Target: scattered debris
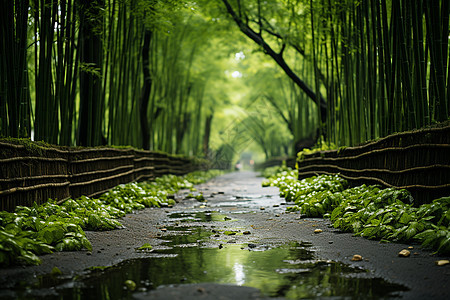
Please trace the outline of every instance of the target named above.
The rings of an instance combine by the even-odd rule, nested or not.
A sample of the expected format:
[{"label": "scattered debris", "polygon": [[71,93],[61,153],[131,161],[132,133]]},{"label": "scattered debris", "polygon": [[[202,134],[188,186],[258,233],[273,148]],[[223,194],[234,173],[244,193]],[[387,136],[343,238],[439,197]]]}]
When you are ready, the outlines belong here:
[{"label": "scattered debris", "polygon": [[55,267],[57,266],[53,267],[51,271],[51,275],[54,276],[62,275],[62,271],[57,267]]},{"label": "scattered debris", "polygon": [[225,236],[226,235],[230,235],[228,236],[232,235],[236,235],[238,233],[235,231],[224,231]]},{"label": "scattered debris", "polygon": [[125,286],[128,290],[133,291],[136,289],[136,283],[132,280],[126,280],[124,283]]},{"label": "scattered debris", "polygon": [[449,260],[437,260],[439,261],[435,261],[435,264],[438,266],[443,266],[449,264],[450,262]]},{"label": "scattered debris", "polygon": [[357,254],[353,255],[353,256],[351,260],[352,261],[362,261],[363,257],[360,255]]},{"label": "scattered debris", "polygon": [[199,194],[194,197],[197,201],[202,202],[206,202],[206,200],[201,192],[200,194]]},{"label": "scattered debris", "polygon": [[141,247],[140,247],[135,250],[138,250],[149,251],[153,249],[153,247],[148,243],[143,244]]}]

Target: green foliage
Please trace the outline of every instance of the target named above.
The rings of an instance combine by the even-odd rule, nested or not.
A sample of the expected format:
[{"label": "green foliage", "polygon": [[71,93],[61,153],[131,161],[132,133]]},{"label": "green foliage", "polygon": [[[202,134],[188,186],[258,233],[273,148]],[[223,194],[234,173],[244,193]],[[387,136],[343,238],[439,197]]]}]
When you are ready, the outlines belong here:
[{"label": "green foliage", "polygon": [[297,161],[299,162],[303,161],[304,157],[306,154],[310,154],[322,151],[333,150],[339,149],[338,148],[335,144],[331,142],[327,142],[321,141],[315,146],[310,149],[306,148],[301,151],[297,153]]},{"label": "green foliage", "polygon": [[56,266],[52,268],[51,275],[53,276],[57,276],[62,275],[62,271],[57,267]]},{"label": "green foliage", "polygon": [[152,250],[153,247],[148,243],[143,244],[141,247],[140,247],[135,250],[148,250],[146,251]]},{"label": "green foliage", "polygon": [[136,289],[136,283],[132,280],[126,280],[124,283],[124,285],[128,290],[133,291]]},{"label": "green foliage", "polygon": [[[30,264],[35,265],[40,264],[40,260],[32,250],[32,249],[37,250],[41,243],[36,242],[29,238],[21,232],[19,232],[14,228],[11,233],[11,226],[7,229],[0,225],[0,265],[25,264]],[[51,248],[47,250],[51,252]]]},{"label": "green foliage", "polygon": [[84,230],[93,230],[97,231],[112,230],[123,226],[117,219],[123,217],[132,211],[154,206],[159,207],[163,205],[174,205],[175,201],[166,196],[185,188],[193,189],[193,182],[200,183],[220,174],[220,171],[211,170],[206,172],[196,172],[183,176],[166,175],[158,178],[153,182],[144,182],[121,185],[102,195],[97,200],[83,196],[77,199],[69,199],[60,205],[52,201],[39,206],[28,207],[18,206],[13,213],[2,211],[0,215],[0,265],[27,264],[39,264],[40,260],[37,255],[59,251],[77,251],[85,249],[92,252],[92,245],[86,237]]},{"label": "green foliage", "polygon": [[206,201],[202,193],[197,194],[194,198],[198,201],[200,202],[204,202]]},{"label": "green foliage", "polygon": [[288,167],[284,164],[280,166],[277,166],[269,167],[263,170],[262,175],[262,176],[266,178],[270,178],[278,174],[278,173],[287,172],[289,172],[288,173],[293,171],[292,168]]},{"label": "green foliage", "polygon": [[325,217],[330,219],[334,227],[370,239],[399,242],[420,242],[424,247],[432,249],[441,254],[449,255],[450,251],[450,196],[434,200],[432,203],[414,207],[410,204],[414,201],[408,191],[389,188],[384,189],[374,185],[368,186],[364,185],[347,189],[348,183],[337,175],[324,175],[312,177],[298,181],[293,173],[282,172],[269,178],[270,185],[279,187],[281,196],[285,197],[287,201],[294,201],[296,206],[288,207],[289,211],[297,211],[308,217]]},{"label": "green foliage", "polygon": [[95,63],[87,63],[83,62],[81,63],[80,64],[80,70],[84,72],[89,73],[96,77],[101,77],[101,69],[97,67]]},{"label": "green foliage", "polygon": [[40,156],[45,156],[45,152],[50,149],[56,147],[53,145],[51,145],[42,141],[33,141],[29,138],[18,138],[8,137],[6,138],[1,138],[0,141],[4,141],[5,142],[24,146],[26,150],[30,152],[31,153],[36,154]]}]

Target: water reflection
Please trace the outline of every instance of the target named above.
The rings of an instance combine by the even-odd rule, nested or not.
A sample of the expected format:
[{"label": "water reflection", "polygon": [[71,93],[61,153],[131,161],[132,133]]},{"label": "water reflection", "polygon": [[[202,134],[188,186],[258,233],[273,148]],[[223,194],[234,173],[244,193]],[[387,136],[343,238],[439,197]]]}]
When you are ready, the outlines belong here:
[{"label": "water reflection", "polygon": [[235,264],[233,267],[233,270],[235,274],[235,280],[237,285],[244,285],[245,281],[245,277],[244,268],[242,264],[236,263]]},{"label": "water reflection", "polygon": [[217,211],[195,211],[193,212],[175,212],[168,214],[168,218],[172,221],[187,222],[221,222],[231,220],[226,215],[222,214]]},{"label": "water reflection", "polygon": [[[129,280],[136,282],[138,291],[151,290],[162,285],[186,283],[201,283],[205,282],[248,286],[260,289],[263,295],[271,297],[301,298],[332,297],[368,298],[395,297],[397,291],[406,290],[402,286],[391,284],[379,278],[375,278],[365,270],[330,261],[320,261],[315,258],[309,244],[294,242],[276,246],[270,245],[255,245],[251,247],[247,245],[227,244],[222,247],[207,248],[202,246],[202,240],[208,239],[210,233],[199,228],[186,228],[167,238],[166,248],[156,249],[145,258],[126,261],[116,266],[92,272],[77,279],[60,281],[51,277],[42,277],[37,285],[20,291],[11,298],[58,299],[132,299],[132,293],[124,288],[124,281]],[[174,247],[179,244],[194,245],[190,247]]]}]

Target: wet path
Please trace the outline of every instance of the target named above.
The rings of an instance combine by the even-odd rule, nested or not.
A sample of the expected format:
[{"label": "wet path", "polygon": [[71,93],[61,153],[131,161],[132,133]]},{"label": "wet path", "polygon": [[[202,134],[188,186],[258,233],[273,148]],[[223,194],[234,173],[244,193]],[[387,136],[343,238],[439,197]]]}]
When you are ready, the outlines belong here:
[{"label": "wet path", "polygon": [[[298,213],[285,213],[285,200],[279,197],[277,188],[261,188],[262,179],[252,172],[239,172],[224,175],[198,186],[195,194],[202,193],[206,202],[186,198],[190,192],[184,191],[175,196],[179,204],[171,208],[149,209],[127,216],[121,221],[127,228],[108,232],[86,232],[93,245],[93,252],[57,253],[43,257],[43,266],[2,270],[0,298],[15,298],[19,295],[37,298],[96,299],[258,299],[270,297],[285,298],[347,298],[372,299],[400,297],[406,299],[447,299],[450,294],[448,282],[450,272],[448,267],[438,267],[433,264],[438,258],[418,249],[411,250],[414,254],[408,258],[399,258],[396,253],[411,245],[383,244],[339,232],[332,228],[326,219],[302,219]],[[134,292],[123,288],[125,280],[131,280],[137,285]],[[17,282],[36,283],[32,289],[19,288]],[[62,270],[62,275],[55,276],[49,275],[55,266]],[[136,249],[147,243],[154,247],[151,251]],[[354,254],[362,255],[364,260],[356,262],[350,261]],[[317,229],[321,229],[322,233],[313,233]]]}]

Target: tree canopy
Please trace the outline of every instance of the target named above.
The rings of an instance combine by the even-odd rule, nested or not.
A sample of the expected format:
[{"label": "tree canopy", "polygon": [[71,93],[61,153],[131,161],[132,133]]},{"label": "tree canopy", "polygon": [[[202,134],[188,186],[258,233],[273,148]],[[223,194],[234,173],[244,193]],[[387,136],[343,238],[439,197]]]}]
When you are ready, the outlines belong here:
[{"label": "tree canopy", "polygon": [[325,141],[341,146],[354,145],[392,133],[426,126],[448,120],[450,108],[449,18],[450,5],[448,0],[416,0],[412,6],[410,1],[370,0],[315,1],[309,0],[209,0],[189,1],[165,0],[16,0],[2,1],[0,15],[0,137],[23,137],[68,146],[128,145],[140,148],[212,158],[226,152],[235,159],[244,150],[258,151],[260,159],[293,154],[296,145],[307,139],[316,140],[320,134]]}]

